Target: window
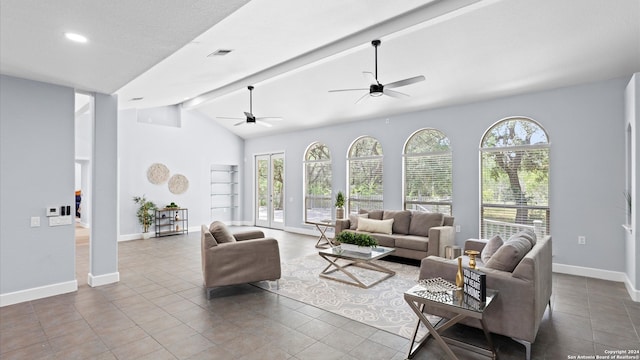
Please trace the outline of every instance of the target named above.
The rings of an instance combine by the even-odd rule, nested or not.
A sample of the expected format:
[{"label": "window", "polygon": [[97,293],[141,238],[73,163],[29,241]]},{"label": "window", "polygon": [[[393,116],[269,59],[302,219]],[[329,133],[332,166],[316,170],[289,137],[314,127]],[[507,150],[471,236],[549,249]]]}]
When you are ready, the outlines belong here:
[{"label": "window", "polygon": [[332,170],[330,152],[326,145],[318,143],[313,143],[308,148],[305,154],[304,164],[305,192],[304,198],[305,200],[305,221],[316,222],[332,218],[332,211],[333,207],[332,200]]},{"label": "window", "polygon": [[508,118],[497,123],[487,130],[482,140],[480,152],[481,162],[481,237],[489,238],[497,234],[503,237],[507,237],[520,230],[528,228],[534,230],[539,237],[548,234],[550,229],[549,186],[549,141],[545,130],[533,120],[525,118]]},{"label": "window", "polygon": [[348,166],[348,181],[349,187],[347,197],[347,204],[349,213],[356,213],[361,209],[373,210],[374,209],[383,209],[383,158],[382,147],[377,139],[369,136],[363,136],[355,141],[350,147],[347,160]]},{"label": "window", "polygon": [[451,214],[452,202],[452,154],[449,139],[440,131],[433,129],[422,129],[417,131],[407,140],[404,150],[403,174],[404,178],[404,209],[409,210],[416,210]]}]

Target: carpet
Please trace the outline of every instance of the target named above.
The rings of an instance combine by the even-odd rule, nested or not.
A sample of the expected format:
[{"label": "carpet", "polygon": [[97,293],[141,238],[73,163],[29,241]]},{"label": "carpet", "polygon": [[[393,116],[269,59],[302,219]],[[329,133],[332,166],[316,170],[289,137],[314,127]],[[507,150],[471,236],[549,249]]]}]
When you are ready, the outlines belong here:
[{"label": "carpet", "polygon": [[[373,261],[396,272],[396,275],[377,284],[370,288],[366,289],[332,280],[322,278],[318,275],[329,263],[316,254],[292,260],[282,265],[282,276],[277,290],[275,282],[262,282],[257,285],[267,290],[351,319],[408,338],[412,336],[417,321],[417,317],[403,299],[404,292],[416,284],[419,272],[419,267],[394,262],[379,260]],[[367,285],[387,274],[351,266],[348,270],[353,273]],[[332,276],[350,279],[340,272],[334,272]]]}]

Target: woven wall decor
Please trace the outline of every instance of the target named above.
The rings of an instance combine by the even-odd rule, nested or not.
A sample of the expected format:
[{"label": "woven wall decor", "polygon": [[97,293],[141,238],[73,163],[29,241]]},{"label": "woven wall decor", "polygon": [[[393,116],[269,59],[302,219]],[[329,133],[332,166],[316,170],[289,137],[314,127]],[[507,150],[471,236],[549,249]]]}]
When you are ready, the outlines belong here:
[{"label": "woven wall decor", "polygon": [[171,193],[176,194],[181,194],[187,191],[187,190],[189,186],[189,182],[187,178],[183,175],[179,174],[172,175],[168,182],[168,186]]},{"label": "woven wall decor", "polygon": [[166,182],[169,178],[170,172],[168,168],[164,164],[158,163],[154,163],[148,168],[147,173],[147,177],[150,183],[158,185]]}]

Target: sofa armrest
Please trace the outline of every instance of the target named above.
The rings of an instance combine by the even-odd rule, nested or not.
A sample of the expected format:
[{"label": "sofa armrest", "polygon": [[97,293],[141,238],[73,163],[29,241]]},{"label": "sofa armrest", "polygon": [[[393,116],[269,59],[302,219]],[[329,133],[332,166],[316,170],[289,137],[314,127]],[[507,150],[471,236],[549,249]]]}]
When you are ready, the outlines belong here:
[{"label": "sofa armrest", "polygon": [[203,267],[206,287],[212,287],[245,283],[266,280],[275,280],[281,278],[281,268],[278,241],[273,238],[263,238],[220,244],[205,251]]},{"label": "sofa armrest", "polygon": [[480,239],[469,239],[465,241],[464,247],[464,251],[469,250],[475,250],[479,252],[483,252],[482,251],[488,242],[488,240]]},{"label": "sofa armrest", "polygon": [[235,233],[233,235],[237,242],[238,241],[243,241],[253,239],[258,239],[265,238],[265,236],[263,232],[259,230],[252,230],[248,231]]},{"label": "sofa armrest", "polygon": [[335,235],[338,235],[342,230],[349,229],[350,227],[350,220],[348,219],[337,219],[335,225]]},{"label": "sofa armrest", "polygon": [[446,246],[450,246],[454,245],[455,241],[455,231],[453,226],[441,226],[430,228],[428,234],[429,241],[427,251],[427,256],[433,255],[436,256],[444,257],[445,253],[444,249]]}]

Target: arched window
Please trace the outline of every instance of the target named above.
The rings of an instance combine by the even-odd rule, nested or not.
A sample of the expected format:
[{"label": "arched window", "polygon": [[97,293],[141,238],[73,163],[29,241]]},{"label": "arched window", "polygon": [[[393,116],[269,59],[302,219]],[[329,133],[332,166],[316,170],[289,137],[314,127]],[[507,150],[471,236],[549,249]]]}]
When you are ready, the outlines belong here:
[{"label": "arched window", "polygon": [[520,230],[528,228],[534,230],[539,237],[548,234],[550,229],[549,186],[549,140],[546,131],[536,122],[530,119],[518,117],[501,120],[488,129],[482,139],[480,152],[481,164],[481,207],[480,211],[481,237],[489,238],[496,234],[506,238]]},{"label": "arched window", "polygon": [[441,131],[433,129],[420,129],[410,136],[405,145],[403,157],[404,197],[404,209],[409,210],[416,210],[451,214],[452,202],[452,154],[449,139]]},{"label": "arched window", "polygon": [[333,206],[332,201],[332,169],[330,151],[326,145],[317,142],[310,145],[307,149],[304,160],[304,181],[305,187],[304,192],[305,210],[305,221],[314,222],[318,222],[322,220],[331,219]]},{"label": "arched window", "polygon": [[370,210],[379,209],[383,209],[383,156],[382,147],[378,140],[369,136],[363,136],[354,141],[349,149],[347,161],[348,165],[348,181],[349,187],[347,197],[348,213],[357,213],[359,209],[365,209]]}]

